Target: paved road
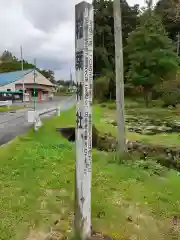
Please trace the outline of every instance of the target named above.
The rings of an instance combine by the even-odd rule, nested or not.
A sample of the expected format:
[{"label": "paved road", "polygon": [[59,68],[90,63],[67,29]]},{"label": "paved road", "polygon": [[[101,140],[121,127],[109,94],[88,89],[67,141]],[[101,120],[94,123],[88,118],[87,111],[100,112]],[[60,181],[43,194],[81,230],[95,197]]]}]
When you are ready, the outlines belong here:
[{"label": "paved road", "polygon": [[[38,103],[37,101],[36,106],[37,111],[39,109],[51,107],[57,104],[58,104],[63,101],[68,99],[70,97],[66,96],[62,96],[64,97],[54,97],[52,101],[45,101]],[[13,105],[20,106],[24,106],[25,104],[28,109],[32,109],[34,108],[34,104],[33,102],[27,103],[29,102],[24,103],[20,102],[14,102]]]},{"label": "paved road", "polygon": [[[27,120],[27,113],[28,109],[32,109],[33,107],[33,103],[29,104],[28,103],[27,109],[25,109],[19,110],[14,112],[0,113],[0,145],[4,144],[11,140],[15,137],[19,135],[24,134],[31,126],[32,128],[32,124],[28,123]],[[61,108],[61,111],[64,111],[70,108],[75,105],[75,98],[74,96],[69,99],[69,97],[57,98],[52,101],[48,102],[45,102],[37,104],[36,108],[37,110],[41,110],[44,108],[48,108],[56,106],[60,104]],[[43,118],[47,118],[51,116],[52,114],[53,113],[43,116]],[[23,103],[19,103],[18,105],[19,105]]]}]

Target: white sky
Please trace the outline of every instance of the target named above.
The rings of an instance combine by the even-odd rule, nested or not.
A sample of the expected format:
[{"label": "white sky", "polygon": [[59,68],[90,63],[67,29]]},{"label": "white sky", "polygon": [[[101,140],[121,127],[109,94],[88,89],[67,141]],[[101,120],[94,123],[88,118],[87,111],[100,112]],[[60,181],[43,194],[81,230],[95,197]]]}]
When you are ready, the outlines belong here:
[{"label": "white sky", "polygon": [[[31,61],[35,58],[37,59],[37,66],[41,68],[49,68],[55,71],[57,79],[68,79],[70,68],[74,69],[74,6],[81,1],[79,0],[0,0],[0,28],[1,32],[0,37],[0,51],[9,50],[20,59],[20,45],[23,44],[23,54],[25,59]],[[144,4],[144,0],[128,0],[130,5],[139,4],[142,6]]]},{"label": "white sky", "polygon": [[139,5],[143,6],[145,1],[143,0],[128,0],[127,2],[131,5],[139,4]]}]

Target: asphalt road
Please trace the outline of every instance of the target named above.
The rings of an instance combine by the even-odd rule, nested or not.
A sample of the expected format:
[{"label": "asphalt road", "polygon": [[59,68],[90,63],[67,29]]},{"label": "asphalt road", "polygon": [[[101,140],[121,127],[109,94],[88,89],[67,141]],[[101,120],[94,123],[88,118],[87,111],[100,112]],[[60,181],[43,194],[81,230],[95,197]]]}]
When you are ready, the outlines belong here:
[{"label": "asphalt road", "polygon": [[[33,126],[32,124],[27,122],[27,113],[29,109],[33,109],[33,103],[28,103],[26,109],[24,109],[13,112],[0,113],[0,145],[2,145],[8,142],[17,136],[23,134],[29,129]],[[68,97],[56,98],[52,101],[40,103],[37,103],[36,108],[37,110],[41,110],[45,108],[50,108],[56,106],[60,104],[61,108],[61,111],[65,111],[75,105],[75,98],[74,96],[70,98]],[[44,114],[43,118],[47,118],[53,115],[51,114],[53,113],[45,115]],[[23,103],[18,103],[19,106]]]}]

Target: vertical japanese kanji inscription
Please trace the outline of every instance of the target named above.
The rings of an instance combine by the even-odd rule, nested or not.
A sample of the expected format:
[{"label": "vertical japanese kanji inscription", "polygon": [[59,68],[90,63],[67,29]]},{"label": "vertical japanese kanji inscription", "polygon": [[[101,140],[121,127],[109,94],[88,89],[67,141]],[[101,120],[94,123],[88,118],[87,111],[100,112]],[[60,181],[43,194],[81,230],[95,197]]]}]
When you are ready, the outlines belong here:
[{"label": "vertical japanese kanji inscription", "polygon": [[76,85],[77,89],[76,91],[76,95],[77,99],[76,97],[77,100],[82,100],[83,90],[82,83],[80,82],[79,84],[79,81]]},{"label": "vertical japanese kanji inscription", "polygon": [[76,162],[76,166],[75,170],[76,172],[75,199],[76,203],[75,216],[75,233],[77,234],[77,238],[84,239],[88,239],[91,234],[91,176],[92,154],[92,116],[91,107],[92,103],[93,75],[93,9],[92,5],[86,2],[82,2],[77,4],[75,8],[75,62],[77,90],[76,95]]},{"label": "vertical japanese kanji inscription", "polygon": [[76,62],[76,70],[83,70],[83,51],[81,50],[82,51],[77,51],[76,54],[75,58]]},{"label": "vertical japanese kanji inscription", "polygon": [[76,31],[76,39],[80,39],[83,38],[83,12],[78,12],[80,13],[75,13],[77,14],[76,21],[76,29],[75,27]]}]

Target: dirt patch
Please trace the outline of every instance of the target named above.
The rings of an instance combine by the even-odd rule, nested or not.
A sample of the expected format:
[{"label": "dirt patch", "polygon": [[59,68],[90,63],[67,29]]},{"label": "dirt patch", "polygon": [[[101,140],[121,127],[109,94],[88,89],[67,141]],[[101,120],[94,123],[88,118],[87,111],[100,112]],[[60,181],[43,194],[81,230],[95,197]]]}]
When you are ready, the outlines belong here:
[{"label": "dirt patch", "polygon": [[44,240],[65,240],[66,239],[65,236],[64,236],[59,232],[54,232],[56,231],[52,232],[49,234],[48,235]]},{"label": "dirt patch", "polygon": [[75,128],[73,127],[68,127],[66,128],[57,128],[56,131],[60,132],[64,138],[66,138],[68,141],[73,142],[75,141]]},{"label": "dirt patch", "polygon": [[[145,161],[148,156],[158,156],[157,161],[160,164],[169,168],[173,168],[177,170],[180,170],[180,148],[174,147],[170,147],[158,145],[146,144],[143,143],[138,141],[130,141],[128,140],[126,141],[128,152],[132,153],[135,152],[139,152]],[[117,146],[117,142],[116,137],[112,136],[111,133],[102,133],[98,131],[94,125],[93,124],[92,133],[92,144],[93,148],[97,148],[96,149],[101,151],[112,152],[116,151]],[[66,138],[70,141],[75,141],[75,128],[68,128],[64,129],[64,128],[59,129],[58,127],[57,131],[58,131]]]},{"label": "dirt patch", "polygon": [[47,236],[47,233],[46,233],[39,231],[32,230],[29,235],[26,239],[27,240],[45,240]]},{"label": "dirt patch", "polygon": [[112,240],[112,238],[108,236],[103,234],[104,233],[93,231],[92,230],[92,234],[90,239],[88,240]]},{"label": "dirt patch", "polygon": [[[63,137],[67,139],[67,140],[71,142],[75,142],[75,128],[73,127],[68,127],[66,128],[57,128],[56,131],[60,132]],[[95,148],[97,147],[98,143],[98,141],[99,133],[95,126],[93,124],[92,131],[92,147]]]},{"label": "dirt patch", "polygon": [[66,239],[64,235],[59,232],[57,232],[53,231],[49,233],[45,233],[36,231],[31,231],[29,235],[27,239],[26,237],[26,240],[62,240]]},{"label": "dirt patch", "polygon": [[[97,149],[97,150],[109,152],[114,151],[116,148],[116,141],[115,137],[114,137],[109,133],[103,133],[99,132],[95,126],[93,124],[92,131],[92,147]],[[70,127],[68,128],[57,128],[56,131],[60,132],[62,136],[66,138],[67,140],[71,142],[75,142],[75,128]]]}]

